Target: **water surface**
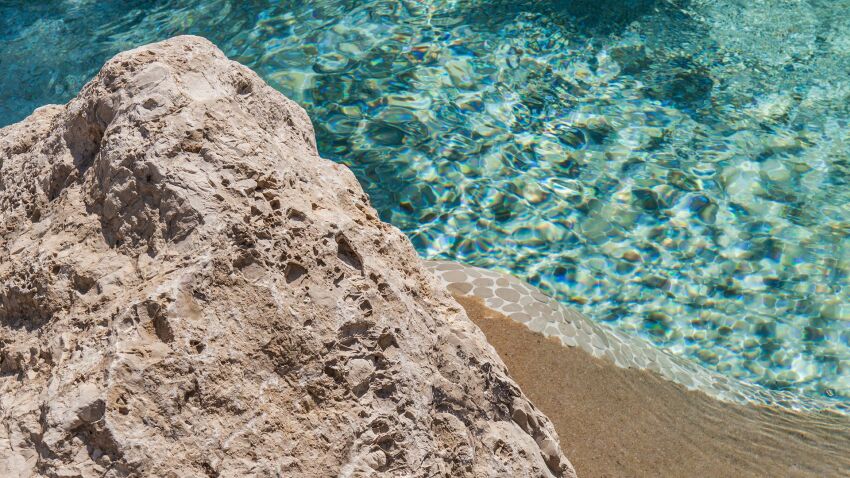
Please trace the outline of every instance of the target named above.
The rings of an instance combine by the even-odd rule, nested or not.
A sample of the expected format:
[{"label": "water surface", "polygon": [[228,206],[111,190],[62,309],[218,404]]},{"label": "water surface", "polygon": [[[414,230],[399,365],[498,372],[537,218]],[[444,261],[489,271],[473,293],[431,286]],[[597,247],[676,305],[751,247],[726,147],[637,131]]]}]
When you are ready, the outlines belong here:
[{"label": "water surface", "polygon": [[306,107],[315,122],[321,154],[352,167],[382,216],[406,232],[424,257],[450,259],[517,274],[595,319],[640,336],[720,372],[771,388],[835,400],[850,400],[850,115],[850,2],[821,0],[614,0],[538,1],[406,0],[247,2],[231,0],[130,2],[77,0],[44,2],[0,1],[0,125],[19,121],[38,105],[68,101],[113,53],[185,32],[209,37],[232,58],[253,68],[270,84]]}]

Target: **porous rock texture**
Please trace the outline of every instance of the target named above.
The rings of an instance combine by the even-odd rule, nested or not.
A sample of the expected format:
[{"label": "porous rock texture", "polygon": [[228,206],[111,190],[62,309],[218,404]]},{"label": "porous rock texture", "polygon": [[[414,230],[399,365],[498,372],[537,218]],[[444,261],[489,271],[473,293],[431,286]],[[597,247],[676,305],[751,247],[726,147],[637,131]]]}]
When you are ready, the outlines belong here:
[{"label": "porous rock texture", "polygon": [[25,120],[0,131],[0,476],[110,477],[125,476],[575,476],[550,422],[526,399],[480,331],[422,265],[408,240],[396,229],[380,221],[349,169],[318,157],[311,123],[303,110],[202,38],[183,36],[116,55],[69,105],[41,107]]}]

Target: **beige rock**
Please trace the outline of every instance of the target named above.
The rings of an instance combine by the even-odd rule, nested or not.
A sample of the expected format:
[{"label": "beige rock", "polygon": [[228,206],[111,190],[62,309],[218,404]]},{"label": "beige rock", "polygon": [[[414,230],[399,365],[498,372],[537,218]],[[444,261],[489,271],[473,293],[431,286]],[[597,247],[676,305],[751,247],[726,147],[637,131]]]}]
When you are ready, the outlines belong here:
[{"label": "beige rock", "polygon": [[381,222],[349,169],[318,157],[311,124],[304,111],[200,37],[180,37],[119,54],[68,105],[42,107],[23,121],[0,131],[0,476],[389,476],[575,476],[560,450],[552,424],[523,395],[486,339],[421,264],[408,240],[396,229]]}]

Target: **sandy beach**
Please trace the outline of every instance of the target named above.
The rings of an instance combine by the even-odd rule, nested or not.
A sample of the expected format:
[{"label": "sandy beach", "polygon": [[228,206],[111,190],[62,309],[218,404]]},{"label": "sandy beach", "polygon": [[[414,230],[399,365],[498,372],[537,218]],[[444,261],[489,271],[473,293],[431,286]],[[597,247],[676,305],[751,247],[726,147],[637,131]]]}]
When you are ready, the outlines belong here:
[{"label": "sandy beach", "polygon": [[564,453],[570,458],[580,477],[845,477],[850,476],[850,418],[831,414],[803,414],[757,406],[744,406],[719,401],[699,392],[689,391],[650,372],[619,368],[609,362],[595,358],[579,349],[565,347],[487,308],[476,298],[457,296],[471,318],[482,330],[507,365],[510,373],[528,396],[555,424]]}]

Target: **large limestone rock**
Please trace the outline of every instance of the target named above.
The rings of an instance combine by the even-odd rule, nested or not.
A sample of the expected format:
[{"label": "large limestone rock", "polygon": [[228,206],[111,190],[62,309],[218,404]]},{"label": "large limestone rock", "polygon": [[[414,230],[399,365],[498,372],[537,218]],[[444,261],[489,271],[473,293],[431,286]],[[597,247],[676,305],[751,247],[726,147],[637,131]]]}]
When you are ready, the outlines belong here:
[{"label": "large limestone rock", "polygon": [[423,267],[407,239],[396,229],[381,222],[352,174],[344,167],[318,157],[310,122],[304,111],[200,37],[180,37],[115,56],[69,105],[42,107],[22,122],[0,131],[0,476],[414,476],[574,476],[550,422],[525,398],[481,333]]}]

